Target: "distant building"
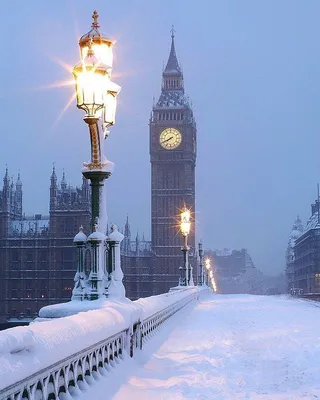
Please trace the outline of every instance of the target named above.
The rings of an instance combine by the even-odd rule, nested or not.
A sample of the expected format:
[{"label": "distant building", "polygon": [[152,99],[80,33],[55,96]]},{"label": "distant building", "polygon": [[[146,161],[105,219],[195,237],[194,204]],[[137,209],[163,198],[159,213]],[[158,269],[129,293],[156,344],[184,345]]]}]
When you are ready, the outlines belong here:
[{"label": "distant building", "polygon": [[227,278],[236,277],[240,275],[245,272],[247,268],[253,266],[252,260],[246,249],[236,250],[226,249],[221,250],[216,250],[211,252],[210,254],[213,260],[217,275],[220,279],[223,278]]},{"label": "distant building", "polygon": [[206,253],[212,260],[213,269],[219,292],[222,293],[258,293],[259,291],[258,282],[261,275],[261,272],[255,268],[254,264],[251,257],[246,249],[236,250],[224,249],[222,250],[207,250]]},{"label": "distant building", "polygon": [[134,240],[131,237],[131,231],[128,216],[127,218],[124,231],[124,238],[121,244],[121,263],[124,276],[124,280],[123,280],[126,290],[126,296],[133,300],[142,297],[146,297],[152,295],[152,286],[153,282],[152,275],[152,267],[153,255],[151,242],[145,240],[144,236],[140,239],[138,232]]},{"label": "distant building", "polygon": [[286,270],[287,286],[287,290],[289,293],[291,289],[295,287],[294,280],[294,266],[295,258],[294,249],[296,240],[302,235],[303,231],[304,231],[303,226],[301,219],[297,216],[288,239],[288,244],[286,254]]},{"label": "distant building", "polygon": [[[300,234],[301,226],[293,236],[295,237],[292,249],[288,248],[287,253],[287,271],[288,283],[290,282],[289,290],[293,289],[294,290],[301,289],[305,294],[312,293],[320,293],[320,218],[318,214],[319,206],[318,199],[312,206],[311,204],[311,216],[308,221],[305,228],[299,236],[298,231]],[[290,260],[290,254],[291,256],[291,263]]]}]

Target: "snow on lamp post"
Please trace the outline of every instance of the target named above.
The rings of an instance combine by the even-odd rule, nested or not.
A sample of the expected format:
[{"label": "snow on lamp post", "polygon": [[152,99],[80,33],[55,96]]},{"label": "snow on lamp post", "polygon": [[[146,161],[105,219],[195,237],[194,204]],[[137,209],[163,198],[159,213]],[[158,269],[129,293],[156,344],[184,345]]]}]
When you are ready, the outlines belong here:
[{"label": "snow on lamp post", "polygon": [[125,290],[124,286],[122,282],[123,278],[123,273],[121,268],[120,249],[120,244],[124,237],[124,235],[118,231],[117,225],[111,225],[111,232],[107,239],[109,246],[109,250],[111,253],[111,260],[112,264],[110,270],[110,284],[108,290],[108,297],[112,299],[123,299],[125,296]]},{"label": "snow on lamp post", "polygon": [[104,188],[104,182],[112,173],[114,164],[103,155],[103,144],[108,132],[108,128],[115,123],[116,105],[116,97],[121,88],[111,80],[112,64],[113,60],[112,47],[115,42],[100,34],[98,20],[98,14],[94,10],[92,28],[87,34],[81,37],[79,43],[81,56],[81,60],[73,69],[76,91],[77,107],[85,112],[84,120],[89,127],[91,150],[91,161],[83,164],[82,173],[85,178],[90,180],[91,190],[91,226],[92,234],[87,238],[90,243],[92,256],[90,276],[91,282],[88,289],[88,299],[100,298],[106,292],[103,287],[104,273],[104,250],[106,235],[107,221]]},{"label": "snow on lamp post", "polygon": [[184,279],[182,283],[181,282],[182,286],[188,286],[189,282],[189,266],[188,255],[189,247],[187,241],[188,243],[188,236],[190,232],[191,225],[190,218],[190,212],[191,211],[186,208],[184,208],[180,215],[181,220],[180,225],[180,230],[183,237],[183,245],[181,249],[183,253],[183,263],[184,275],[185,275]]},{"label": "snow on lamp post", "polygon": [[81,300],[85,297],[86,293],[86,289],[85,280],[86,279],[84,270],[85,258],[85,247],[87,240],[87,236],[84,234],[82,225],[79,227],[79,233],[75,236],[73,241],[77,248],[77,271],[74,278],[75,283],[74,288],[72,292],[72,300]]}]

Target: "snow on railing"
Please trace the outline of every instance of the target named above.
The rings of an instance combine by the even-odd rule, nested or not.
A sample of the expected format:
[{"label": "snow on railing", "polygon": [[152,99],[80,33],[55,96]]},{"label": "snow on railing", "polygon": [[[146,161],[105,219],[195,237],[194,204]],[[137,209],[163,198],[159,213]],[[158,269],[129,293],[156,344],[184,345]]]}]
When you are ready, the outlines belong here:
[{"label": "snow on railing", "polygon": [[76,315],[32,324],[26,327],[17,327],[0,332],[0,400],[44,400],[76,396],[79,391],[87,386],[101,368],[106,368],[113,364],[113,360],[123,355],[126,350],[132,358],[137,347],[142,349],[145,341],[152,332],[167,319],[199,296],[199,288],[191,287],[186,289],[141,299],[133,302],[128,301],[120,302],[107,302],[107,307],[97,310],[82,312]]}]

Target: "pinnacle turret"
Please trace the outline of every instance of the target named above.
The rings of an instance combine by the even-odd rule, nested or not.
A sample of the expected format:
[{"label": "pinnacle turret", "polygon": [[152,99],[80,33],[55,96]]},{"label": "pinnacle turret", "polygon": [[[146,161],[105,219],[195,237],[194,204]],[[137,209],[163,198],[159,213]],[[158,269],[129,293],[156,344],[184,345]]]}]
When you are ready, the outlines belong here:
[{"label": "pinnacle turret", "polygon": [[124,236],[130,239],[131,239],[131,234],[129,221],[128,216],[128,214],[127,214],[125,227],[124,232]]},{"label": "pinnacle turret", "polygon": [[67,188],[67,183],[65,175],[65,171],[63,169],[63,175],[61,183],[61,188],[62,190],[66,190]]},{"label": "pinnacle turret", "polygon": [[52,173],[50,178],[51,182],[51,187],[56,186],[57,180],[57,178],[55,170],[55,166],[53,163],[53,168]]},{"label": "pinnacle turret", "polygon": [[125,254],[129,254],[131,250],[131,233],[129,221],[128,214],[127,214],[125,226],[123,234],[124,234],[124,239],[122,242],[122,244],[124,251]]},{"label": "pinnacle turret", "polygon": [[4,184],[4,188],[9,188],[10,182],[10,180],[8,172],[8,168],[6,165],[5,175],[3,180]]},{"label": "pinnacle turret", "polygon": [[20,172],[19,171],[16,183],[16,189],[21,190],[22,186],[22,184],[20,176]]}]

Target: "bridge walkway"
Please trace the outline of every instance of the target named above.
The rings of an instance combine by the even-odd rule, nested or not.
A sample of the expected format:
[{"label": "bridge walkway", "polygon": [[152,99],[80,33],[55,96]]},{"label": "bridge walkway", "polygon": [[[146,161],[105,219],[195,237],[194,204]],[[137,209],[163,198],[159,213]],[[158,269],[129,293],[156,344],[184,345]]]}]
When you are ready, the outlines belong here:
[{"label": "bridge walkway", "polygon": [[83,394],[78,399],[149,400],[215,399],[220,400],[249,399],[278,400],[311,399],[320,398],[320,382],[319,378],[320,366],[320,309],[309,303],[282,297],[239,295],[213,295],[187,308],[166,322],[148,342],[143,351],[131,359],[127,357],[116,368],[112,368]]}]

